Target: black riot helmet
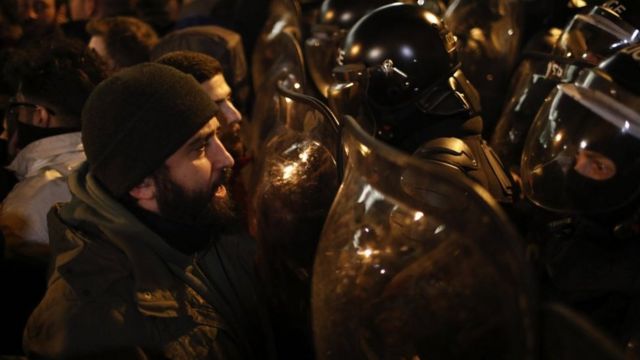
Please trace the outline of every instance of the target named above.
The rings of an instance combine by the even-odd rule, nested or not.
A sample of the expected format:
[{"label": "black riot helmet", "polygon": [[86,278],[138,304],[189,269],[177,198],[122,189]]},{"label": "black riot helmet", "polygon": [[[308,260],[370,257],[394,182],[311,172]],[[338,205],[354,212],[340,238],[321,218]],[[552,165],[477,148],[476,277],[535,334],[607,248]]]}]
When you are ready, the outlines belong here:
[{"label": "black riot helmet", "polygon": [[[331,70],[337,65],[338,51],[341,44],[350,28],[365,15],[378,8],[399,1],[395,0],[324,0],[321,5],[317,20],[312,26],[310,36],[305,43],[305,53],[310,74],[320,93],[326,98],[329,86],[332,82]],[[437,14],[443,13],[445,8],[442,0],[402,0],[406,3],[415,3]]]},{"label": "black riot helmet", "polygon": [[379,7],[393,2],[395,0],[357,0],[353,1],[339,0],[324,0],[321,6],[317,21],[311,28],[311,35],[305,42],[305,52],[311,77],[322,95],[326,96],[332,80],[331,75],[331,69],[337,65],[338,51],[340,45],[349,29],[361,18],[368,13]]},{"label": "black riot helmet", "polygon": [[479,101],[477,93],[461,72],[456,50],[457,42],[455,37],[445,26],[439,17],[419,6],[407,4],[392,4],[377,9],[360,20],[350,31],[345,39],[340,61],[342,66],[334,69],[334,75],[347,68],[360,74],[362,105],[360,114],[351,114],[365,119],[372,127],[377,138],[409,152],[415,150],[406,145],[407,139],[424,130],[431,122],[452,117],[469,117],[479,110]]},{"label": "black riot helmet", "polygon": [[559,85],[544,103],[529,132],[522,157],[522,173],[524,192],[528,198],[542,208],[560,213],[599,214],[617,211],[635,202],[640,194],[640,186],[637,180],[640,176],[640,74],[640,45],[633,45],[624,49],[600,64],[597,68],[584,70],[573,84]]}]

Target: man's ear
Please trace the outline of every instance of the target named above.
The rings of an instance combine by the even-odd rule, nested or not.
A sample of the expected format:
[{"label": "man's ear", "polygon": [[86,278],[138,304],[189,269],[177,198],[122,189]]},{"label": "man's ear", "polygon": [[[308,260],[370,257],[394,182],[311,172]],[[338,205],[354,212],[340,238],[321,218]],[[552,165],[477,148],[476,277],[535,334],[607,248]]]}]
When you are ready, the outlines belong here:
[{"label": "man's ear", "polygon": [[129,193],[137,202],[138,206],[148,211],[155,213],[160,213],[156,196],[156,192],[157,188],[154,180],[150,177],[146,177],[143,181],[130,190]]},{"label": "man's ear", "polygon": [[129,193],[132,197],[140,202],[147,201],[154,201],[156,196],[156,188],[155,181],[150,177],[146,177],[143,181],[130,190]]},{"label": "man's ear", "polygon": [[52,115],[44,108],[40,106],[37,106],[33,114],[33,118],[32,120],[34,125],[41,127],[45,127],[46,128],[51,126],[52,119]]}]

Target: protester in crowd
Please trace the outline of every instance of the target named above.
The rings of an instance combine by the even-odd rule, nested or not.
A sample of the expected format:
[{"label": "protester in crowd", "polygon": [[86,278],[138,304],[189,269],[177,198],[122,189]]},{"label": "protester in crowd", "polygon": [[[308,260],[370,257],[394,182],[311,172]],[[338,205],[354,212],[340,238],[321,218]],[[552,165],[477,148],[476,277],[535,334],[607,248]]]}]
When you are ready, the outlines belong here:
[{"label": "protester in crowd", "polygon": [[19,181],[3,201],[0,210],[0,228],[4,234],[9,251],[20,254],[45,256],[48,251],[48,236],[46,218],[49,208],[57,202],[68,201],[70,197],[66,182],[67,175],[85,159],[80,137],[80,114],[84,103],[95,86],[107,76],[104,66],[98,57],[81,44],[70,40],[56,39],[14,55],[12,68],[18,80],[18,90],[8,107],[6,120],[16,126],[10,141],[10,154],[16,156],[7,168],[14,172]]},{"label": "protester in crowd", "polygon": [[155,31],[146,23],[136,18],[128,17],[118,16],[114,17],[92,20],[87,25],[87,30],[91,36],[89,47],[95,50],[107,63],[112,70],[117,70],[150,60],[150,53],[153,48],[158,42],[158,37]]},{"label": "protester in crowd", "polygon": [[122,70],[98,86],[91,95],[82,113],[82,136],[88,162],[69,178],[72,202],[59,205],[50,212],[50,227],[54,269],[46,295],[27,323],[24,341],[27,356],[51,358],[90,357],[95,354],[136,354],[142,352],[147,356],[177,359],[268,359],[273,357],[270,329],[253,271],[253,241],[234,227],[225,180],[234,161],[218,139],[221,111],[194,78],[166,65],[146,63]]}]

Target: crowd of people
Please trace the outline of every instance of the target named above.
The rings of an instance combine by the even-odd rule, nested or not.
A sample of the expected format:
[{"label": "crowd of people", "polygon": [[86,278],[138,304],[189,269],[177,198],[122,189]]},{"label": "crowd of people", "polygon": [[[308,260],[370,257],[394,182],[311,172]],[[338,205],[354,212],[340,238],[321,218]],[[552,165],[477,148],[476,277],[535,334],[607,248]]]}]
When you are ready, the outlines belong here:
[{"label": "crowd of people", "polygon": [[4,0],[0,5],[0,163],[0,278],[4,301],[0,355],[41,359],[83,358],[186,359],[640,359],[640,176],[640,4],[632,0],[482,0]]}]

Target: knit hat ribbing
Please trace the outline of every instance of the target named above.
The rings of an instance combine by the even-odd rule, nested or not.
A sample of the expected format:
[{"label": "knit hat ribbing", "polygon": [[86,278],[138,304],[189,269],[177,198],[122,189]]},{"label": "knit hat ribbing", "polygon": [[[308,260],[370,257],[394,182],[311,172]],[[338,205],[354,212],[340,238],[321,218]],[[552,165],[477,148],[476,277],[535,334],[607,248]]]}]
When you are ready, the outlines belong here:
[{"label": "knit hat ribbing", "polygon": [[90,169],[93,174],[111,194],[118,198],[122,196],[161,166],[164,162],[213,117],[218,113],[218,108],[194,78],[168,66],[150,63],[144,63],[120,71],[97,86],[88,99],[82,111],[82,138]]}]

